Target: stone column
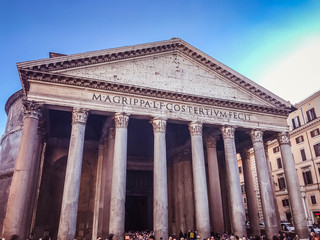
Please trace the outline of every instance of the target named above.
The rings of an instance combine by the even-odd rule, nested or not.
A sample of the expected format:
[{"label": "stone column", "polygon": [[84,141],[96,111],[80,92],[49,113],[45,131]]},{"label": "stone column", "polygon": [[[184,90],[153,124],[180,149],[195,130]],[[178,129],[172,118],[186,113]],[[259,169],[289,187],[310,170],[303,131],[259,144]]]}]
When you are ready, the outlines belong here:
[{"label": "stone column", "polygon": [[242,236],[246,236],[245,216],[245,212],[244,207],[242,201],[242,196],[238,169],[235,142],[234,136],[235,128],[230,126],[223,126],[221,129],[224,142],[225,153],[226,163],[226,167],[228,182],[227,180],[228,185],[229,201],[230,209],[230,213],[232,232],[235,235]]},{"label": "stone column", "polygon": [[[113,161],[114,157],[115,135],[115,130],[114,126],[111,126],[108,131],[108,139],[107,148],[105,148],[104,157],[102,177],[102,182],[103,180],[102,186],[103,190],[101,202],[101,204],[103,200],[103,204],[104,205],[100,206],[100,212],[102,212],[102,216],[103,218],[101,226],[102,230],[101,229],[102,237],[107,238],[109,232],[110,210],[111,195],[112,181],[112,177]],[[100,228],[100,223],[99,226]]]},{"label": "stone column", "polygon": [[166,150],[166,142],[165,138],[166,128],[166,120],[155,118],[151,121],[153,127],[154,135],[154,187],[153,210],[153,214],[154,232],[156,239],[168,239],[168,203],[167,180],[167,173]]},{"label": "stone column", "polygon": [[304,212],[302,200],[297,173],[295,168],[295,164],[291,150],[289,134],[287,132],[283,132],[278,135],[278,140],[280,147],[283,164],[286,181],[291,208],[293,219],[296,234],[302,239],[308,239],[307,219],[306,218]]},{"label": "stone column", "polygon": [[71,240],[75,237],[77,217],[80,186],[82,163],[85,132],[86,123],[88,115],[88,110],[78,108],[74,108],[72,114],[72,126],[66,170],[62,202],[59,225],[58,234],[58,240]]},{"label": "stone column", "polygon": [[217,140],[215,136],[209,135],[204,139],[206,140],[207,156],[208,162],[209,184],[209,206],[211,218],[211,222],[212,228],[214,232],[222,234],[224,231],[224,227],[223,210],[221,192],[220,186],[219,171],[217,156],[216,144]]},{"label": "stone column", "polygon": [[258,177],[258,181],[260,192],[264,219],[266,235],[268,239],[272,239],[272,236],[277,234],[279,230],[276,212],[276,207],[274,203],[273,194],[269,174],[269,169],[267,163],[264,147],[263,140],[263,132],[259,130],[251,130],[250,134],[253,145],[254,152],[257,172]]},{"label": "stone column", "polygon": [[194,225],[194,200],[193,189],[192,168],[192,163],[190,158],[190,162],[187,158],[185,161],[182,161],[182,169],[184,177],[183,176],[184,188],[184,204],[185,214],[184,212],[186,230],[193,230],[195,226]]},{"label": "stone column", "polygon": [[184,178],[184,174],[182,162],[180,159],[176,159],[176,160],[173,165],[174,183],[174,191],[175,211],[175,219],[176,229],[179,234],[181,232],[179,231],[185,232],[186,230],[185,211],[184,184],[183,182]]},{"label": "stone column", "polygon": [[210,237],[210,225],[209,212],[208,199],[207,186],[205,166],[204,157],[203,143],[202,134],[202,124],[198,122],[191,122],[189,125],[189,129],[191,137],[192,161],[193,174],[194,190],[195,203],[196,221],[196,228],[200,237],[200,239],[204,239]]},{"label": "stone column", "polygon": [[273,196],[274,206],[275,204],[276,216],[277,220],[278,228],[281,229],[281,224],[279,208],[278,206],[275,191],[276,193],[275,188],[274,179],[272,175],[272,170],[269,158],[268,150],[268,146],[266,142],[264,142],[264,146],[266,158],[267,164],[268,165],[269,177],[270,179],[272,192],[274,193]]},{"label": "stone column", "polygon": [[109,224],[110,202],[111,182],[114,145],[114,135],[115,131],[113,126],[110,127],[111,121],[107,120],[103,128],[102,133],[99,144],[99,150],[97,167],[96,186],[95,201],[94,210],[93,225],[92,238],[95,239],[99,236],[103,238],[108,238]]},{"label": "stone column", "polygon": [[241,155],[242,162],[245,187],[246,196],[247,200],[248,212],[250,224],[251,235],[256,236],[256,235],[260,235],[260,230],[259,221],[260,221],[258,213],[258,204],[254,184],[252,173],[252,168],[250,156],[250,152],[246,149],[242,149],[244,150],[240,153]]},{"label": "stone column", "polygon": [[109,233],[114,233],[114,239],[118,240],[122,239],[124,234],[125,220],[125,209],[126,187],[126,181],[127,159],[127,140],[128,128],[129,116],[123,113],[116,113],[114,117],[116,130],[115,133],[114,156],[113,164],[112,179],[111,193],[109,227]]},{"label": "stone column", "polygon": [[20,239],[25,239],[29,237],[30,225],[31,224],[28,220],[29,216],[29,212],[33,207],[33,203],[32,203],[26,199],[30,199],[30,195],[34,187],[32,183],[34,183],[33,179],[37,172],[36,168],[38,160],[36,160],[34,152],[38,150],[33,148],[37,145],[37,130],[41,113],[41,105],[34,102],[24,100],[24,121],[19,150],[18,152],[11,184],[10,189],[5,219],[4,218],[2,237],[10,239],[11,235],[15,234],[19,235]]}]

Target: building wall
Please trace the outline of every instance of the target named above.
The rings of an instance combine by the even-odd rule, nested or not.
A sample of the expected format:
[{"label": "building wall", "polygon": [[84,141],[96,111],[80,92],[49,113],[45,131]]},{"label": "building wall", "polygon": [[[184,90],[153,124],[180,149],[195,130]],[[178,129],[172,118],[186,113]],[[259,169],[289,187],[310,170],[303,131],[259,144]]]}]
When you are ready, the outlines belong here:
[{"label": "building wall", "polygon": [[[314,146],[320,143],[320,90],[294,106],[298,109],[289,114],[287,122],[290,127],[290,138],[292,153],[294,158],[302,195],[306,203],[305,210],[309,223],[318,223],[316,217],[320,210],[320,156],[316,156]],[[290,212],[290,206],[286,206],[286,199],[288,199],[287,188],[281,189],[280,188],[279,178],[284,177],[284,173],[282,164],[282,160],[276,160],[279,158],[281,159],[278,142],[275,140],[268,143],[268,148],[269,160],[271,161],[272,173],[274,179],[276,191],[277,200],[280,212],[281,220],[285,221],[289,220],[286,214]],[[314,108],[314,119],[308,121],[307,111],[309,111]],[[295,125],[292,120],[297,118],[298,116],[300,124]],[[313,130],[315,134],[311,134]]]},{"label": "building wall", "polygon": [[0,231],[2,228],[3,222],[5,215],[10,186],[14,168],[16,157],[18,152],[21,135],[22,132],[23,120],[22,91],[18,91],[9,98],[6,105],[7,116],[7,122],[5,132],[0,140]]}]

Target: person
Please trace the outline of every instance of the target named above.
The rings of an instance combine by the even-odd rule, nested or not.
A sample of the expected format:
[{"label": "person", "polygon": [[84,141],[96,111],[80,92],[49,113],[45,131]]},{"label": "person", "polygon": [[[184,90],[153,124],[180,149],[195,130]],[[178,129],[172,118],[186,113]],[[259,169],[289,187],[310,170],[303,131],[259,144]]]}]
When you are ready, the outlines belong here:
[{"label": "person", "polygon": [[150,235],[148,240],[155,240],[155,236],[154,235]]}]

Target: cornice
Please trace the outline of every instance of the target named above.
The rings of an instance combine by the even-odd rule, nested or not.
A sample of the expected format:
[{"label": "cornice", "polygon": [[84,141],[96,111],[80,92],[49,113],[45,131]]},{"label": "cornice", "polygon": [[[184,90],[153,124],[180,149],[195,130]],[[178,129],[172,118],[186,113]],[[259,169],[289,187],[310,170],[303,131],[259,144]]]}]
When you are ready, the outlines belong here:
[{"label": "cornice", "polygon": [[269,114],[274,114],[284,116],[288,116],[290,109],[288,108],[278,108],[272,107],[227,100],[228,99],[222,99],[212,98],[169,91],[132,85],[93,79],[80,77],[75,77],[58,73],[53,73],[37,71],[33,70],[21,69],[20,74],[25,87],[25,91],[29,91],[29,80],[33,80],[58,84],[71,85],[95,89],[111,91],[121,93],[133,94],[138,95],[158,98],[162,98],[170,100],[178,101],[191,102],[200,104],[231,108],[236,109],[254,111]]},{"label": "cornice", "polygon": [[294,107],[298,108],[297,109],[303,105],[309,102],[315,98],[320,96],[320,90],[314,93],[310,96],[301,101],[301,102],[294,104]]},{"label": "cornice", "polygon": [[312,126],[320,123],[320,117],[316,118],[316,119],[301,126],[289,132],[290,136],[293,135],[294,135],[300,132],[305,130],[306,129],[311,127]]},{"label": "cornice", "polygon": [[[34,71],[46,73],[66,69],[110,62],[134,58],[168,52],[178,51],[183,54],[189,57],[227,79],[246,91],[270,103],[276,108],[280,108],[287,112],[291,105],[283,100],[281,101],[279,97],[275,96],[264,89],[262,90],[258,88],[263,88],[253,82],[219,62],[180,39],[171,39],[171,40],[147,44],[144,44],[127,47],[92,52],[59,57],[47,60],[40,60],[17,64],[19,72],[26,71]],[[22,79],[25,91],[28,91],[28,86],[26,81]]]}]

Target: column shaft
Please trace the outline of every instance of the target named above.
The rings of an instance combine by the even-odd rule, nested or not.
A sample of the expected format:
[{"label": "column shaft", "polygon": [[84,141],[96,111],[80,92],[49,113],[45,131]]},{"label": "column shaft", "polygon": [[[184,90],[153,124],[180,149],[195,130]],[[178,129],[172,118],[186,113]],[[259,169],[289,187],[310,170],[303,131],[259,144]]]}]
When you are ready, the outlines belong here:
[{"label": "column shaft", "polygon": [[175,205],[175,220],[177,232],[180,233],[180,231],[185,232],[186,230],[186,224],[184,215],[184,211],[185,207],[184,202],[185,198],[184,197],[184,191],[183,176],[182,162],[177,161],[173,163],[174,175],[174,185]]},{"label": "column shaft", "polygon": [[[102,178],[103,184],[102,183],[103,191],[102,196],[101,203],[103,203],[100,207],[100,212],[102,212],[102,224],[101,229],[102,237],[108,238],[107,237],[109,232],[110,210],[111,195],[112,181],[112,177],[113,161],[114,157],[115,135],[115,129],[114,127],[110,127],[108,133],[108,142],[104,152],[103,174]],[[100,228],[100,223],[99,226]]]},{"label": "column shaft", "polygon": [[88,114],[87,110],[75,108],[72,114],[72,126],[66,171],[63,194],[61,210],[58,233],[58,240],[73,240],[75,236],[77,219],[78,205],[80,186],[82,163],[85,132],[86,123]]},{"label": "column shaft", "polygon": [[212,228],[214,232],[222,234],[224,231],[224,227],[223,210],[221,192],[220,185],[219,170],[216,147],[216,138],[213,136],[207,136],[206,139],[207,154],[208,162],[209,184],[209,206],[211,218],[211,222]]},{"label": "column shaft", "polygon": [[168,239],[168,203],[167,180],[167,173],[166,150],[165,132],[166,130],[166,121],[162,119],[153,119],[152,122],[154,133],[154,189],[153,210],[153,214],[154,232],[156,239]]},{"label": "column shaft", "polygon": [[111,194],[110,209],[109,232],[114,234],[114,239],[118,240],[122,239],[124,234],[125,220],[125,209],[126,187],[126,181],[127,159],[127,137],[128,129],[127,129],[129,118],[127,115],[118,113],[114,116],[116,129],[115,133],[114,156],[113,162],[112,181]]},{"label": "column shaft", "polygon": [[195,226],[194,225],[194,200],[193,189],[192,168],[192,162],[187,160],[182,162],[182,167],[184,175],[183,179],[184,185],[184,198],[185,220],[186,230],[193,230]]},{"label": "column shaft", "polygon": [[252,130],[250,133],[253,145],[254,152],[257,172],[258,177],[258,181],[260,192],[264,218],[265,228],[267,238],[272,239],[272,236],[277,234],[279,230],[276,212],[276,208],[274,202],[272,189],[269,174],[269,169],[267,163],[266,158],[263,141],[262,131],[256,130]]},{"label": "column shaft", "polygon": [[221,128],[224,141],[225,154],[226,162],[226,166],[228,181],[227,180],[228,186],[229,199],[230,209],[230,213],[232,232],[235,235],[242,236],[246,236],[245,216],[245,212],[244,207],[242,201],[242,195],[241,191],[240,180],[238,170],[236,151],[234,137],[234,128],[232,127],[224,126]]},{"label": "column shaft", "polygon": [[103,238],[108,238],[109,224],[110,202],[111,184],[112,168],[114,145],[114,128],[109,126],[111,121],[107,120],[103,128],[102,133],[99,144],[99,151],[97,167],[96,186],[95,201],[94,212],[92,238],[95,239],[99,236]]},{"label": "column shaft", "polygon": [[255,191],[253,178],[252,173],[252,169],[250,155],[249,151],[245,149],[241,153],[242,164],[243,168],[243,172],[245,184],[245,189],[247,201],[249,219],[250,225],[251,235],[255,236],[260,234],[259,218],[258,213],[258,206],[256,193]]},{"label": "column shaft", "polygon": [[11,235],[16,234],[22,239],[28,238],[30,225],[29,212],[33,207],[33,202],[29,201],[32,197],[35,182],[34,177],[38,171],[36,169],[38,165],[35,152],[39,151],[35,148],[37,140],[37,130],[39,121],[41,106],[33,102],[25,101],[24,100],[25,116],[20,145],[15,165],[15,167],[10,189],[5,219],[4,218],[2,237],[10,239]]},{"label": "column shaft", "polygon": [[296,234],[302,239],[307,239],[308,237],[307,221],[304,212],[301,193],[300,191],[298,178],[293,157],[291,150],[289,135],[288,133],[280,133],[278,139],[280,147],[283,164],[286,181],[287,184],[288,192],[295,229]]},{"label": "column shaft", "polygon": [[200,237],[200,239],[204,239],[210,237],[210,223],[209,214],[208,197],[206,175],[204,157],[203,143],[202,136],[202,124],[197,122],[191,122],[189,125],[189,129],[191,137],[192,159],[193,176],[194,188],[195,206],[196,218],[196,228]]}]

